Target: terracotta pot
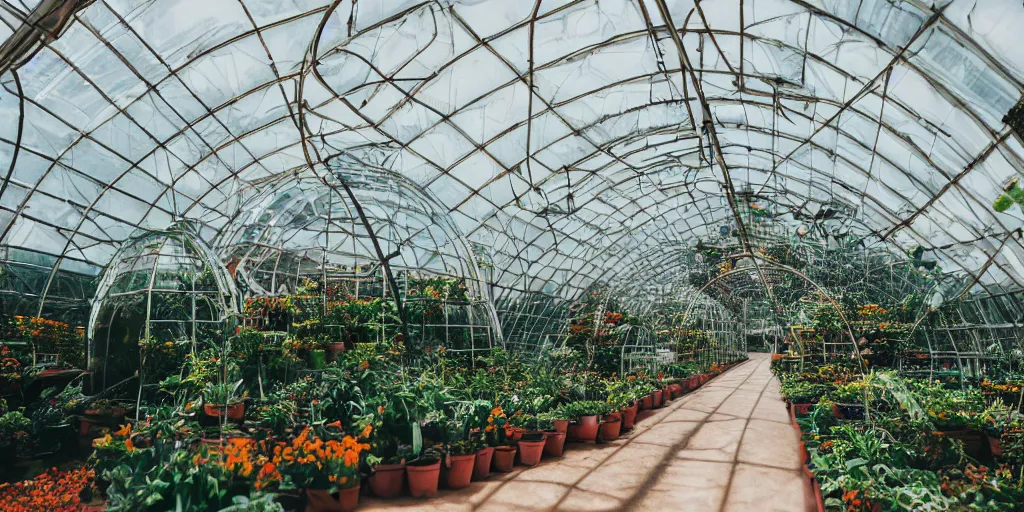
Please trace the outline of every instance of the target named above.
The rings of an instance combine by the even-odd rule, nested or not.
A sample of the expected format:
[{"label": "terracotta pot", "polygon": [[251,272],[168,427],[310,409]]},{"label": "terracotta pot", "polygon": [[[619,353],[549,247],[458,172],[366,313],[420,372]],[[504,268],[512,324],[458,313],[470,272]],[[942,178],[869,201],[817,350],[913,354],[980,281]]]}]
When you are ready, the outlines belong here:
[{"label": "terracotta pot", "polygon": [[341,358],[341,354],[345,351],[346,347],[344,342],[335,342],[327,345],[326,349],[328,358],[328,360],[335,361],[339,360]]},{"label": "terracotta pot", "polygon": [[556,457],[561,457],[564,452],[564,445],[566,437],[566,434],[561,432],[554,431],[546,433],[544,449],[543,451],[545,455]]},{"label": "terracotta pot", "polygon": [[500,446],[495,448],[493,456],[493,465],[494,471],[506,473],[511,472],[514,464],[515,455],[517,450],[515,446]]},{"label": "terracotta pot", "polygon": [[613,418],[600,423],[600,438],[604,441],[613,441],[619,437],[621,430],[621,418]]},{"label": "terracotta pot", "polygon": [[543,439],[536,441],[526,441],[522,440],[518,442],[519,458],[521,464],[528,466],[533,466],[539,463],[543,454],[546,443],[547,442]]},{"label": "terracotta pot", "polygon": [[815,478],[812,482],[813,487],[816,501],[817,510],[820,512],[826,512],[826,510],[822,493],[819,482]]},{"label": "terracotta pot", "polygon": [[659,389],[653,392],[653,399],[652,397],[654,407],[661,407],[663,404],[663,391]]},{"label": "terracotta pot", "polygon": [[806,449],[806,445],[804,441],[800,441],[800,454],[801,452],[802,463],[806,464],[809,460],[809,454],[807,450]]},{"label": "terracotta pot", "polygon": [[678,383],[674,383],[669,386],[672,394],[672,397],[675,398],[679,397],[683,395],[684,391],[682,384]]},{"label": "terracotta pot", "polygon": [[[232,421],[241,421],[244,419],[245,411],[245,403],[243,402],[242,402],[226,406],[226,412],[227,420]],[[204,404],[204,412],[207,416],[217,418],[221,417],[224,406],[217,404]]]},{"label": "terracotta pot", "polygon": [[376,496],[383,498],[393,498],[401,495],[406,473],[404,464],[381,464],[374,467],[374,471],[369,480],[370,488]]},{"label": "terracotta pot", "polygon": [[406,472],[408,479],[410,494],[414,497],[428,497],[436,495],[440,476],[440,461],[431,464],[419,466],[407,465]]},{"label": "terracotta pot", "polygon": [[107,504],[106,502],[98,504],[88,504],[82,505],[81,512],[103,512],[106,510]]},{"label": "terracotta pot", "polygon": [[571,440],[580,441],[596,441],[599,429],[598,420],[596,415],[579,417],[577,423],[569,426],[568,435]]},{"label": "terracotta pot", "polygon": [[799,417],[805,416],[809,415],[815,406],[815,404],[795,404],[795,403],[790,406],[794,416]]},{"label": "terracotta pot", "polygon": [[663,396],[662,405],[667,405],[667,404],[672,398],[672,392],[669,386],[666,386],[662,391],[662,398]]},{"label": "terracotta pot", "polygon": [[81,417],[79,425],[79,434],[83,436],[89,436],[93,429],[97,429],[101,427],[100,423],[93,421],[85,417]]},{"label": "terracotta pot", "polygon": [[450,456],[450,466],[448,470],[446,482],[448,487],[454,489],[459,489],[469,486],[474,472],[474,468],[477,454],[467,454],[469,455]]},{"label": "terracotta pot", "polygon": [[359,499],[359,485],[340,490],[337,499],[333,494],[326,490],[316,489],[305,489],[306,499],[307,497],[305,512],[350,512],[356,509]]},{"label": "terracotta pot", "polygon": [[643,398],[641,402],[642,402],[641,408],[645,410],[650,409],[652,408],[653,404],[653,397],[652,395],[648,395]]},{"label": "terracotta pot", "polygon": [[622,429],[627,430],[631,430],[634,426],[636,417],[638,413],[638,407],[635,402],[633,405],[622,410],[622,416],[623,420],[622,425]]},{"label": "terracotta pot", "polygon": [[495,449],[492,447],[486,447],[477,452],[472,477],[473,480],[479,480],[486,479],[489,475],[492,459]]},{"label": "terracotta pot", "polygon": [[995,437],[987,436],[990,452],[993,457],[1000,457],[1003,453],[1003,449],[1001,445],[1001,437],[999,436]]},{"label": "terracotta pot", "polygon": [[690,390],[695,390],[700,387],[701,384],[699,376],[695,375],[687,379],[688,386]]},{"label": "terracotta pot", "polygon": [[976,430],[966,429],[941,431],[948,437],[959,440],[964,443],[964,452],[969,456],[975,459],[980,458],[983,454],[986,441],[983,437],[982,433]]},{"label": "terracotta pot", "polygon": [[563,434],[567,433],[568,426],[570,421],[566,419],[560,419],[555,421],[554,419],[553,424],[555,431],[559,432]]}]

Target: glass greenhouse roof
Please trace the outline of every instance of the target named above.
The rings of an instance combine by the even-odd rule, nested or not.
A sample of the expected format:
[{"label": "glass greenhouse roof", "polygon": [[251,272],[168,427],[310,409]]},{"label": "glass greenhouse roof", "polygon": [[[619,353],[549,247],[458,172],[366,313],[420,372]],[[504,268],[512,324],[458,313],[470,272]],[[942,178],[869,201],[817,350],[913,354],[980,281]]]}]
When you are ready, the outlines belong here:
[{"label": "glass greenhouse roof", "polygon": [[314,0],[123,0],[8,2],[0,4],[0,177],[0,239],[8,258],[37,259],[67,271],[97,274],[136,230],[162,230],[183,217],[200,225],[203,238],[214,241],[271,182],[329,175],[334,155],[399,174],[436,198],[468,241],[486,248],[496,284],[508,289],[575,296],[593,282],[659,280],[668,261],[686,262],[694,248],[733,236],[744,250],[756,248],[759,234],[750,207],[777,221],[770,236],[789,240],[810,229],[823,239],[851,237],[870,250],[915,252],[985,288],[1020,289],[1024,276],[1021,209],[995,213],[991,204],[1022,167],[1022,141],[1003,118],[1021,99],[1024,65],[1017,32],[1024,22],[1019,0],[888,1],[884,0],[557,0],[322,1]]}]

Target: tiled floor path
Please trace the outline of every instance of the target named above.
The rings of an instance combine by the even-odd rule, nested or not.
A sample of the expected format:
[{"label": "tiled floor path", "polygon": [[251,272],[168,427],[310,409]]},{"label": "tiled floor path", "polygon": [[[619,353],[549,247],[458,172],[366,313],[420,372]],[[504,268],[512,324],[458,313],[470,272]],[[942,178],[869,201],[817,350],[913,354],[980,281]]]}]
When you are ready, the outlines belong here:
[{"label": "tiled floor path", "polygon": [[453,511],[520,510],[611,511],[625,510],[652,511],[656,510],[718,512],[802,512],[811,510],[798,453],[798,437],[791,425],[777,382],[769,370],[770,359],[764,354],[751,354],[751,359],[709,382],[703,387],[658,410],[643,412],[633,432],[612,443],[596,445],[570,443],[562,460],[547,459],[534,468],[517,467],[511,474],[492,474],[488,480],[459,491],[442,491],[431,500],[385,500],[363,497],[359,510],[436,510]]}]

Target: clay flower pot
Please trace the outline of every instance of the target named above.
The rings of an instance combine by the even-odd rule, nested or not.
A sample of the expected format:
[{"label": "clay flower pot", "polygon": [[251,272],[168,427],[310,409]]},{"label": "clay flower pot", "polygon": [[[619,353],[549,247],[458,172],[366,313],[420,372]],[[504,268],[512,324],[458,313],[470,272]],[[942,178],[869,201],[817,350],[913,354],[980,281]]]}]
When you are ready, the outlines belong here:
[{"label": "clay flower pot", "polygon": [[577,441],[596,441],[599,427],[598,420],[596,415],[584,416],[579,418],[576,424],[570,425],[568,433],[570,439]]},{"label": "clay flower pot", "polygon": [[555,431],[559,432],[563,434],[567,433],[568,426],[570,421],[566,419],[560,419],[555,421],[554,419],[553,424]]},{"label": "clay flower pot", "polygon": [[663,391],[659,389],[653,392],[653,397],[652,399],[654,407],[661,407],[663,404]]},{"label": "clay flower pot", "polygon": [[636,402],[633,405],[627,408],[622,410],[622,417],[623,419],[621,428],[625,430],[631,430],[634,426],[636,417],[638,413],[638,406]]},{"label": "clay flower pot", "polygon": [[338,359],[340,354],[345,351],[345,342],[334,342],[329,344],[328,344],[326,348],[328,356],[328,359],[333,361]]},{"label": "clay flower pot", "polygon": [[477,454],[467,454],[469,455],[450,456],[450,466],[448,469],[446,482],[448,487],[454,489],[459,489],[469,486],[474,472],[474,468]]},{"label": "clay flower pot", "polygon": [[479,480],[486,479],[489,475],[492,459],[495,449],[492,447],[486,447],[477,452],[472,477],[473,480]]},{"label": "clay flower pot", "polygon": [[[239,402],[239,403],[228,405],[226,409],[226,416],[229,421],[241,421],[244,419],[245,409],[245,402]],[[204,404],[204,412],[207,416],[217,418],[221,416],[224,406],[216,404]]]},{"label": "clay flower pot", "polygon": [[561,457],[564,452],[564,445],[566,437],[566,433],[554,431],[546,433],[545,443],[543,451],[545,455],[556,457]]},{"label": "clay flower pot", "polygon": [[494,471],[507,473],[512,471],[512,470],[517,449],[515,446],[500,446],[495,448],[493,456],[493,463]]},{"label": "clay flower pot", "polygon": [[667,403],[672,399],[672,392],[669,386],[666,386],[662,391],[662,398],[663,396],[662,404],[663,406],[668,404]]},{"label": "clay flower pot", "polygon": [[407,465],[406,469],[409,485],[410,494],[414,497],[428,497],[436,495],[440,476],[440,460],[434,463],[426,465]]},{"label": "clay flower pot", "polygon": [[407,467],[403,464],[382,464],[374,467],[374,471],[369,480],[370,487],[375,495],[382,498],[392,498],[401,495]]},{"label": "clay flower pot", "polygon": [[653,397],[652,395],[648,395],[643,398],[641,402],[642,402],[641,408],[645,410],[650,409],[652,408],[653,402]]},{"label": "clay flower pot", "polygon": [[619,437],[621,430],[621,418],[617,417],[613,415],[613,416],[606,420],[600,424],[600,437],[602,441],[613,441]]},{"label": "clay flower pot", "polygon": [[359,485],[340,490],[337,499],[333,494],[326,490],[318,489],[305,489],[306,498],[306,512],[350,512],[356,509],[358,505],[359,495]]},{"label": "clay flower pot", "polygon": [[518,442],[519,457],[522,464],[528,466],[533,466],[539,463],[543,454],[546,443],[547,442],[543,439],[536,441],[530,441],[522,440]]},{"label": "clay flower pot", "polygon": [[987,436],[988,444],[989,442],[990,452],[993,457],[1000,457],[1003,453],[1003,449],[1001,445],[1001,436]]},{"label": "clay flower pot", "polygon": [[791,405],[791,409],[794,415],[800,417],[809,415],[815,406],[815,404],[797,404],[795,403]]},{"label": "clay flower pot", "polygon": [[695,375],[687,379],[688,386],[690,390],[695,390],[700,387],[701,384],[699,376]]}]

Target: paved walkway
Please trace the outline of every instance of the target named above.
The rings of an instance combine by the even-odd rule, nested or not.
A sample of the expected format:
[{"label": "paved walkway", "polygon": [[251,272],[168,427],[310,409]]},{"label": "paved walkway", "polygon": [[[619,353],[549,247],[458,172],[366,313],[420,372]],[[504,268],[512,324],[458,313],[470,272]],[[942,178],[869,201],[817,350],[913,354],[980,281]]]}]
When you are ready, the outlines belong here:
[{"label": "paved walkway", "polygon": [[715,512],[802,512],[814,509],[807,497],[807,487],[798,453],[799,438],[792,427],[766,354],[751,354],[751,359],[716,378],[697,391],[676,400],[663,409],[642,412],[634,431],[614,442],[600,445],[569,443],[563,459],[546,459],[534,468],[517,467],[511,474],[492,474],[488,480],[458,491],[441,491],[437,498],[426,500],[385,500],[363,497],[359,510],[435,510],[454,511],[521,510],[608,511],[626,510],[647,511],[659,510]]}]

